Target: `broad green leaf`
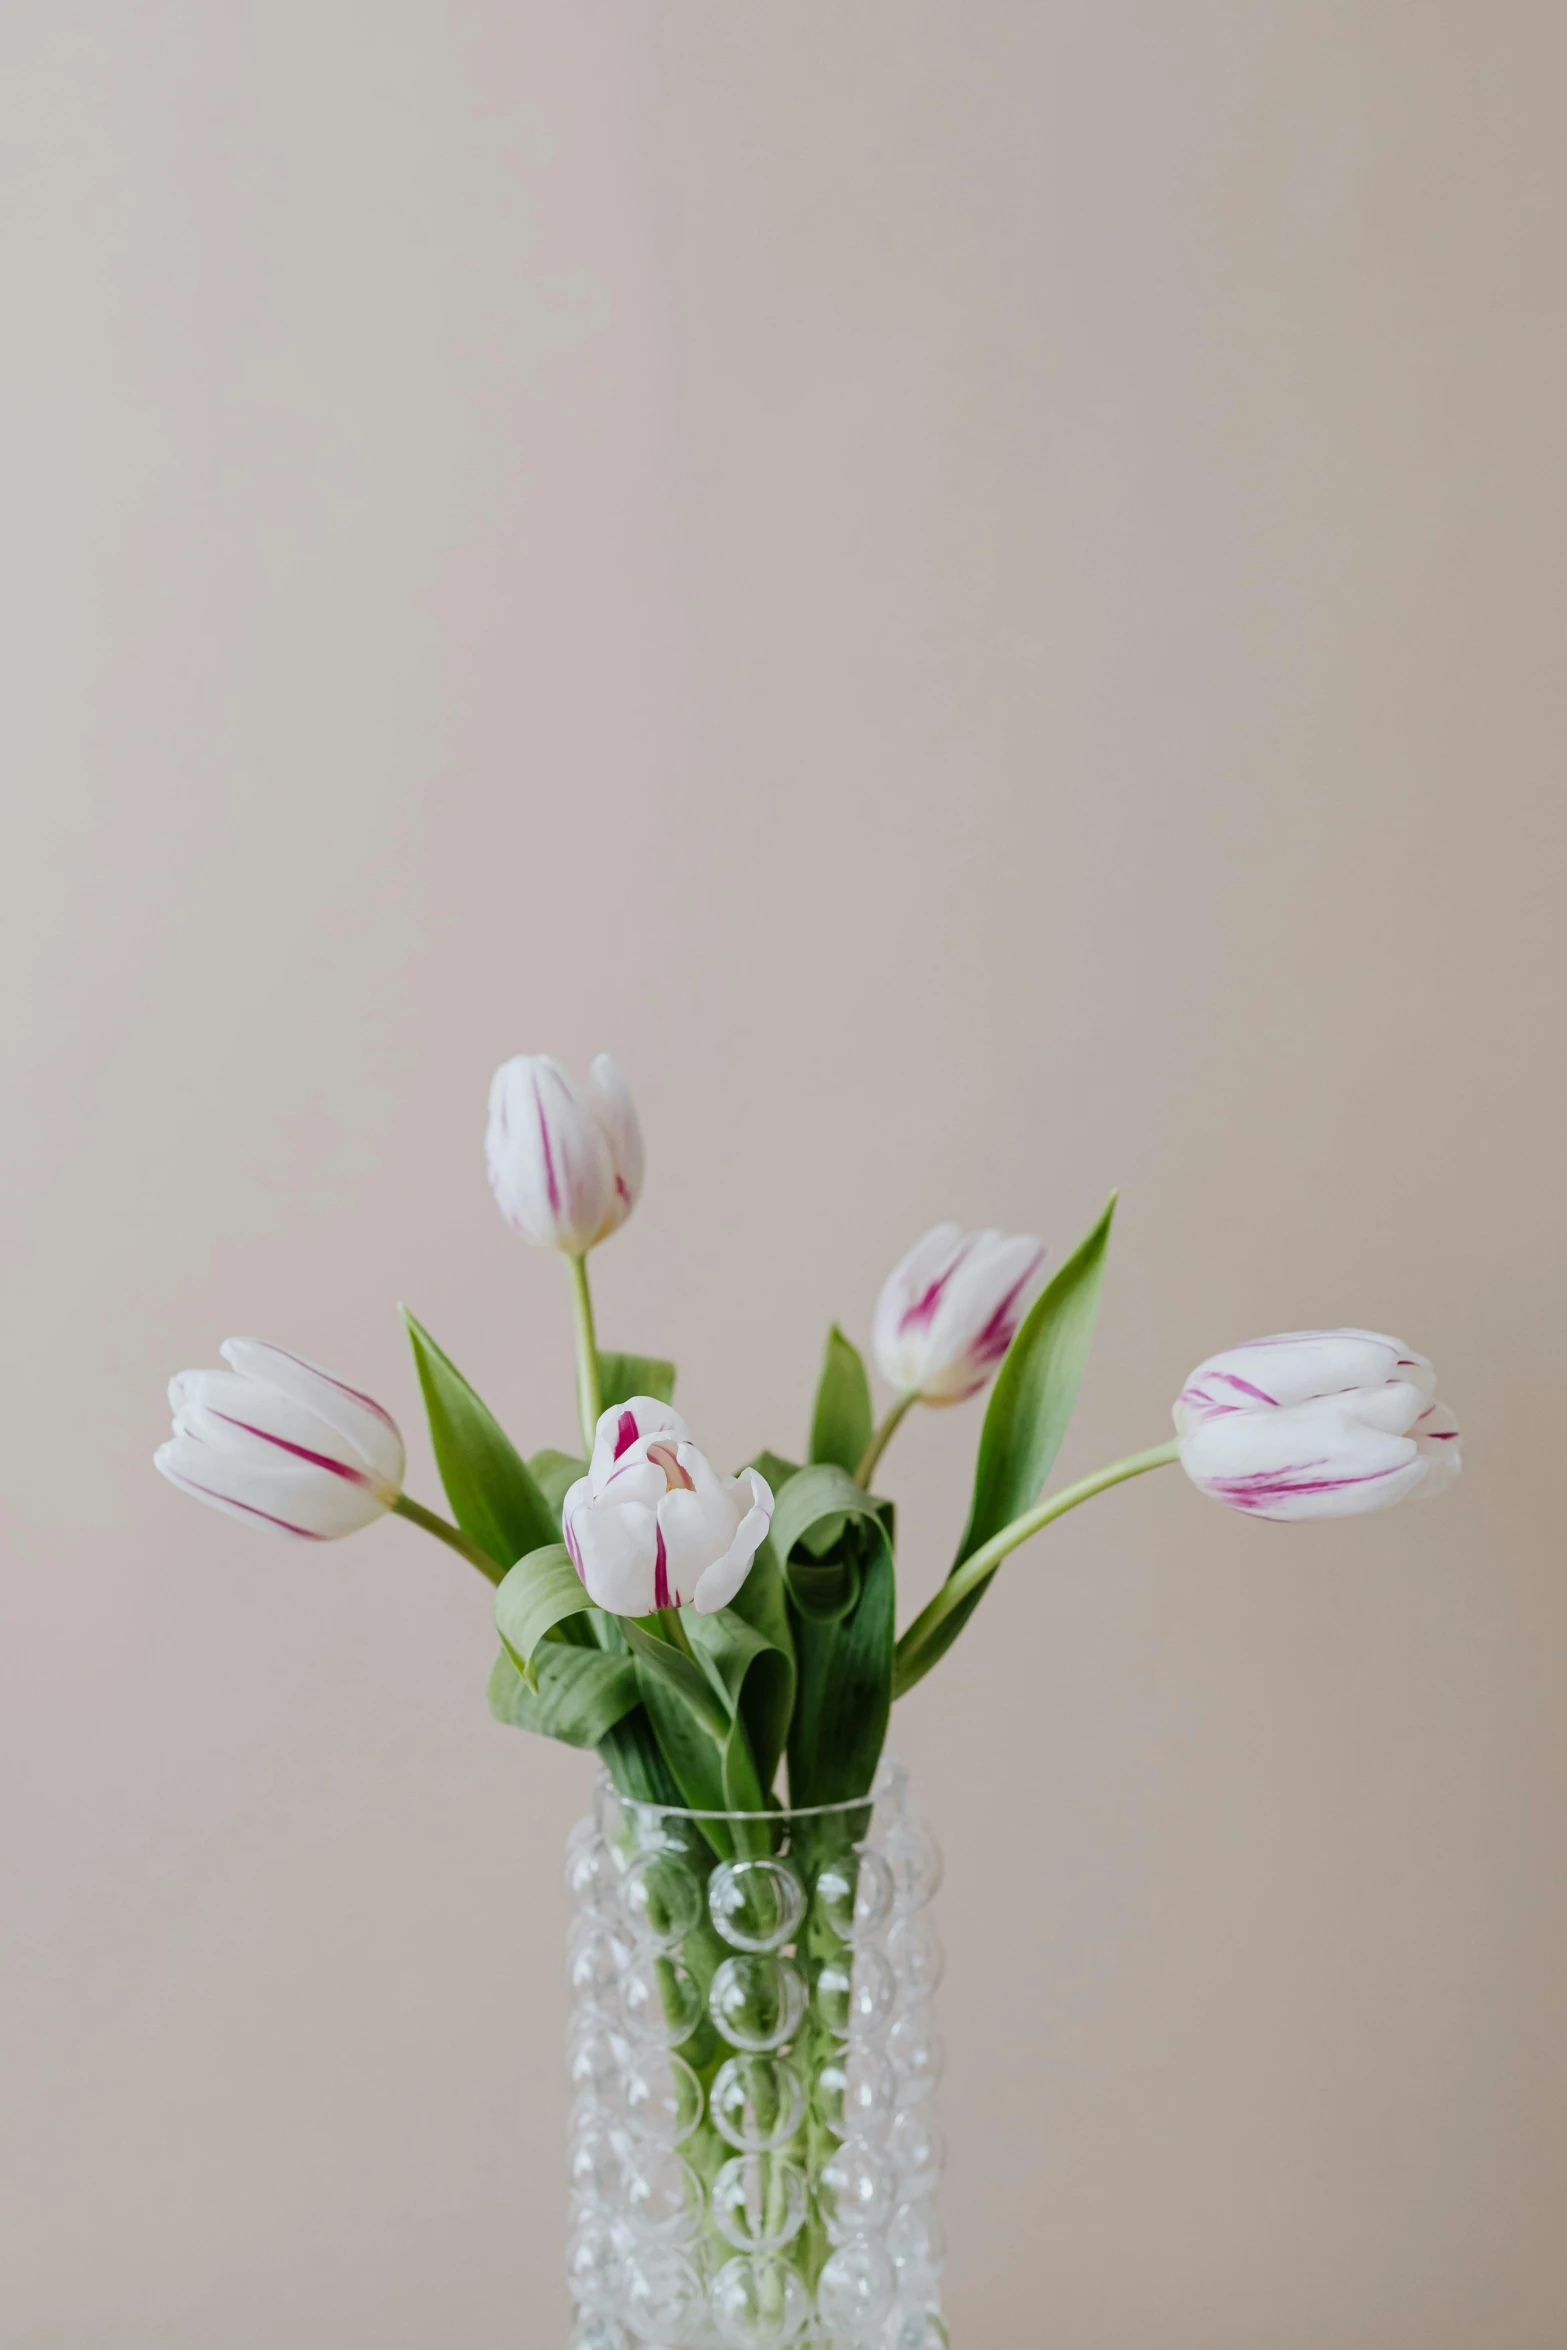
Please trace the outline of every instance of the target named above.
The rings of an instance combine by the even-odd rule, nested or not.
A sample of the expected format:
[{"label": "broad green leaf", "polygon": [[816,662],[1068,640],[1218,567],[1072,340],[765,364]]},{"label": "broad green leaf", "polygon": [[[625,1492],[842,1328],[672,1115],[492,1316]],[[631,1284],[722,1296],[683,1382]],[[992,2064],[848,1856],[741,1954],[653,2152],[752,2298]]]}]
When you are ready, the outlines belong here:
[{"label": "broad green leaf", "polygon": [[784,1576],[770,1545],[764,1542],[740,1591],[717,1621],[728,1615],[739,1616],[776,1654],[778,1663],[748,1670],[740,1686],[739,1709],[749,1740],[760,1784],[765,1794],[772,1788],[792,1718],[797,1682],[794,1646]]},{"label": "broad green leaf", "polygon": [[742,1615],[739,1603],[759,1572],[777,1577],[776,1561],[758,1558],[735,1603],[707,1617],[689,1612],[687,1633],[699,1661],[733,1718],[723,1749],[723,1774],[728,1802],[735,1809],[763,1809],[782,1752],[793,1704],[795,1681],[793,1644],[784,1607],[781,1642]]},{"label": "broad green leaf", "polygon": [[536,1649],[550,1631],[567,1618],[586,1613],[594,1606],[564,1544],[552,1543],[531,1552],[512,1567],[494,1594],[495,1624],[503,1644],[529,1679]]},{"label": "broad green leaf", "polygon": [[776,1502],[783,1489],[799,1472],[800,1465],[789,1461],[765,1448],[754,1456],[748,1465],[755,1468],[767,1482]]},{"label": "broad green leaf", "polygon": [[854,1544],[844,1541],[848,1521],[839,1520],[836,1557],[818,1561],[800,1557],[791,1562],[786,1575],[790,1604],[802,1615],[819,1623],[841,1622],[853,1609],[861,1592],[862,1572]]},{"label": "broad green leaf", "polygon": [[[846,1618],[859,1600],[861,1573],[857,1547],[843,1538],[851,1521],[874,1524],[885,1535],[877,1505],[835,1464],[807,1466],[790,1479],[776,1505],[770,1530],[770,1544],[785,1573],[791,1600],[801,1613],[821,1622]],[[792,1555],[802,1547],[809,1555],[803,1559]]]},{"label": "broad green leaf", "polygon": [[[538,1688],[531,1691],[504,1647],[491,1672],[488,1695],[491,1713],[499,1720],[578,1747],[593,1748],[607,1741],[641,1703],[636,1669],[629,1655],[612,1657],[600,1651],[552,1641],[544,1643],[536,1659]],[[679,1800],[677,1790],[668,1799]]]},{"label": "broad green leaf", "polygon": [[829,1333],[815,1401],[809,1451],[811,1463],[835,1463],[852,1477],[871,1442],[874,1424],[870,1389],[862,1358],[857,1350],[835,1324]]},{"label": "broad green leaf", "polygon": [[[642,1702],[656,1738],[661,1760],[678,1787],[680,1803],[697,1811],[724,1812],[729,1806],[723,1771],[723,1753],[730,1727],[721,1705],[699,1669],[638,1626],[625,1625],[635,1659]],[[686,1667],[697,1687],[694,1691],[670,1665],[669,1658]],[[720,1836],[718,1847],[727,1858],[727,1840]],[[660,1648],[669,1651],[663,1658],[655,1653]]]},{"label": "broad green leaf", "polygon": [[[599,1754],[617,1789],[628,1798],[653,1804],[678,1806],[686,1799],[665,1758],[652,1720],[640,1699],[641,1683],[637,1683],[638,1700],[599,1742]],[[539,1653],[541,1660],[549,1658],[558,1642],[577,1643],[619,1663],[635,1666],[618,1617],[596,1607],[586,1614],[565,1618],[557,1628],[557,1638],[546,1643]]]},{"label": "broad green leaf", "polygon": [[795,1623],[799,1692],[788,1745],[790,1801],[796,1807],[849,1800],[869,1791],[882,1753],[891,1706],[894,1651],[895,1580],[891,1550],[879,1519],[872,1516],[849,1534],[866,1548],[859,1591],[851,1612],[840,1621],[822,1622],[797,1609]]},{"label": "broad green leaf", "polygon": [[544,1449],[529,1457],[528,1470],[553,1513],[558,1531],[565,1494],[572,1484],[587,1473],[587,1463],[581,1459],[553,1449]]},{"label": "broad green leaf", "polygon": [[[1013,1340],[990,1397],[983,1425],[969,1519],[954,1562],[954,1571],[997,1532],[1033,1507],[1053,1466],[1071,1416],[1091,1346],[1116,1201],[1113,1193],[1100,1219],[1043,1290]],[[922,1671],[927,1671],[952,1646],[994,1578],[987,1577],[943,1619],[921,1651]]]},{"label": "broad green leaf", "polygon": [[[880,1509],[839,1465],[819,1462],[789,1478],[774,1513],[769,1542],[787,1587],[797,1666],[797,1697],[788,1739],[790,1800],[797,1805],[842,1801],[864,1792],[871,1782],[883,1747],[891,1701],[895,1580],[889,1531]],[[813,1556],[828,1535],[834,1544],[827,1557]]]},{"label": "broad green leaf", "polygon": [[[645,1707],[639,1702],[599,1742],[599,1755],[619,1792],[632,1800],[669,1807],[680,1806],[685,1799],[682,1788],[670,1770]],[[635,1668],[627,1653],[624,1660]]]},{"label": "broad green leaf", "polygon": [[780,1559],[787,1564],[792,1552],[821,1522],[835,1518],[877,1518],[876,1506],[843,1469],[828,1462],[805,1467],[792,1476],[776,1500],[769,1536]]},{"label": "broad green leaf", "polygon": [[432,1338],[405,1307],[404,1316],[411,1341],[439,1472],[455,1519],[465,1534],[502,1567],[558,1539],[560,1522],[498,1422]]},{"label": "broad green leaf", "polygon": [[621,1628],[638,1665],[671,1690],[712,1739],[721,1744],[727,1737],[733,1713],[700,1666],[637,1619],[620,1618]]},{"label": "broad green leaf", "polygon": [[[698,1812],[723,1813],[730,1808],[723,1776],[721,1745],[704,1728],[667,1681],[639,1658],[637,1668],[643,1705],[656,1737],[661,1761],[678,1788],[676,1803]],[[732,1857],[728,1835],[714,1822],[702,1822],[703,1832],[723,1858]]]},{"label": "broad green leaf", "polygon": [[[710,1664],[706,1670],[638,1620],[620,1619],[637,1664],[642,1697],[669,1768],[680,1785],[686,1804],[696,1810],[764,1812],[767,1807],[743,1724],[720,1690],[719,1676]],[[716,1851],[729,1858],[734,1847],[734,1832],[719,1821],[704,1821],[703,1832]]]},{"label": "broad green leaf", "polygon": [[639,1396],[646,1396],[668,1404],[673,1403],[676,1380],[676,1365],[664,1359],[619,1352],[601,1352],[598,1357],[602,1409],[608,1409]]},{"label": "broad green leaf", "polygon": [[1037,1500],[1064,1438],[1090,1351],[1116,1201],[1113,1193],[1097,1223],[1042,1291],[1012,1342],[989,1400],[982,1431],[969,1519],[954,1565],[959,1564]]}]

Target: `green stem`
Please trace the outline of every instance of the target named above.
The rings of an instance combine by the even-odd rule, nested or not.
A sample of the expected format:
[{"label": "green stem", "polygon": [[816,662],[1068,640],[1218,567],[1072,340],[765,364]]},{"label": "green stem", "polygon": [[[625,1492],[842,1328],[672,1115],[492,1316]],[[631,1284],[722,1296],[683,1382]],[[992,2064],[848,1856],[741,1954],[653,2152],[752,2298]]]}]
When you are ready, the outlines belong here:
[{"label": "green stem", "polygon": [[599,1366],[593,1311],[586,1259],[586,1255],[566,1259],[572,1281],[577,1359],[578,1404],[584,1454],[591,1455],[598,1420],[602,1410]]},{"label": "green stem", "polygon": [[906,1694],[939,1659],[939,1654],[921,1655],[951,1612],[977,1593],[1008,1554],[1055,1519],[1112,1486],[1178,1460],[1180,1444],[1174,1440],[1117,1461],[1065,1489],[1009,1523],[957,1568],[897,1643],[894,1696]]},{"label": "green stem", "polygon": [[917,1391],[909,1391],[898,1398],[876,1430],[855,1472],[855,1483],[868,1492],[870,1479],[885,1449],[913,1404],[919,1400]]},{"label": "green stem", "polygon": [[681,1618],[682,1611],[677,1606],[657,1610],[657,1620],[664,1638],[694,1664],[698,1662]]},{"label": "green stem", "polygon": [[454,1524],[427,1509],[404,1493],[391,1505],[393,1511],[443,1542],[474,1566],[493,1584],[500,1584],[507,1571],[474,1543]]}]

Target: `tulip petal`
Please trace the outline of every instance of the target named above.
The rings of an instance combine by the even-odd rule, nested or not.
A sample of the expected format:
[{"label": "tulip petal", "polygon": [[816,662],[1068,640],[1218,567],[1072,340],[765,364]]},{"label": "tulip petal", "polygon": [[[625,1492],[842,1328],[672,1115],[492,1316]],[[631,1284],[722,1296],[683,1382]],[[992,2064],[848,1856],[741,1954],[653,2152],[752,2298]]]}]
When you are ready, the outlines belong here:
[{"label": "tulip petal", "polygon": [[393,1492],[401,1488],[406,1464],[404,1443],[396,1424],[374,1399],[353,1389],[317,1365],[257,1338],[226,1339],[219,1351],[238,1377],[253,1384],[261,1397],[269,1390],[325,1424],[351,1447],[360,1464]]},{"label": "tulip petal", "polygon": [[1436,1378],[1428,1361],[1386,1334],[1348,1328],[1331,1331],[1306,1331],[1251,1341],[1211,1356],[1192,1373],[1174,1410],[1179,1433],[1205,1418],[1241,1412],[1255,1413],[1298,1404],[1312,1397],[1376,1386],[1397,1378],[1432,1394]]},{"label": "tulip petal", "polygon": [[748,1489],[749,1505],[741,1519],[728,1550],[703,1571],[695,1587],[692,1604],[699,1614],[714,1613],[729,1603],[740,1589],[768,1532],[774,1507],[772,1490],[758,1472],[749,1468],[734,1482]]},{"label": "tulip petal", "polygon": [[1427,1406],[1427,1395],[1422,1388],[1404,1379],[1390,1379],[1379,1386],[1356,1389],[1337,1399],[1348,1415],[1368,1427],[1400,1435],[1410,1433]]},{"label": "tulip petal", "polygon": [[667,1491],[658,1506],[658,1522],[666,1545],[670,1584],[678,1605],[689,1604],[705,1571],[718,1559],[728,1555],[748,1497],[734,1484],[720,1481],[704,1461],[700,1464],[705,1476],[700,1486]]},{"label": "tulip petal", "polygon": [[916,1393],[931,1404],[955,1403],[983,1388],[1004,1357],[1040,1285],[1045,1252],[1037,1238],[988,1230],[967,1235],[951,1223],[933,1227],[900,1261],[883,1286],[873,1317],[873,1349],[881,1375],[900,1393]]},{"label": "tulip petal", "polygon": [[569,1547],[591,1597],[602,1607],[616,1614],[638,1617],[651,1613],[656,1605],[655,1581],[658,1550],[658,1524],[653,1510],[638,1501],[624,1505],[598,1500],[576,1510]]},{"label": "tulip petal", "polygon": [[280,1468],[294,1461],[364,1485],[377,1482],[358,1450],[320,1418],[274,1388],[229,1370],[184,1374],[171,1388],[177,1433],[188,1433],[215,1451],[253,1460],[260,1467]]},{"label": "tulip petal", "polygon": [[156,1455],[157,1467],[172,1482],[229,1513],[305,1539],[334,1539],[359,1530],[397,1502],[405,1463],[401,1435],[382,1407],[312,1363],[255,1339],[226,1340],[222,1352],[231,1368],[181,1372],[169,1385],[175,1435]]},{"label": "tulip petal", "polygon": [[1209,1496],[1252,1515],[1284,1520],[1349,1515],[1392,1505],[1416,1489],[1426,1471],[1412,1438],[1370,1428],[1331,1396],[1263,1413],[1244,1413],[1205,1420],[1181,1439],[1181,1462],[1189,1477]]},{"label": "tulip petal", "polygon": [[[922,1337],[928,1315],[934,1311],[932,1296],[948,1276],[964,1241],[960,1225],[945,1222],[930,1229],[898,1261],[884,1283],[873,1314],[872,1347],[881,1374],[898,1392],[908,1392],[915,1382],[906,1373],[918,1367],[918,1339]],[[907,1344],[912,1329],[916,1336],[916,1346]]]},{"label": "tulip petal", "polygon": [[1413,1498],[1424,1500],[1440,1498],[1458,1478],[1462,1467],[1460,1434],[1456,1417],[1445,1404],[1433,1400],[1420,1416],[1412,1430],[1425,1467],[1425,1475]]},{"label": "tulip petal", "polygon": [[614,1193],[614,1172],[603,1130],[562,1066],[548,1055],[521,1055],[500,1066],[492,1080],[486,1138],[486,1164],[495,1198],[508,1222],[528,1240],[578,1255],[591,1247],[604,1228]]},{"label": "tulip petal", "polygon": [[568,1487],[563,1498],[561,1514],[563,1539],[578,1573],[585,1581],[584,1562],[574,1528],[575,1516],[587,1505],[590,1494],[590,1479],[584,1475]]},{"label": "tulip petal", "polygon": [[689,1440],[690,1431],[684,1419],[671,1405],[645,1396],[634,1396],[602,1413],[596,1425],[589,1475],[595,1492],[601,1491],[616,1469],[639,1445],[660,1436],[672,1436],[676,1441]]},{"label": "tulip petal", "polygon": [[616,1062],[607,1054],[599,1054],[590,1066],[587,1084],[589,1104],[606,1140],[614,1180],[602,1238],[618,1227],[630,1213],[640,1195],[644,1178],[644,1145],[636,1108],[626,1081]]},{"label": "tulip petal", "polygon": [[982,1388],[1003,1360],[1042,1278],[1045,1251],[1035,1237],[986,1232],[977,1235],[948,1280],[929,1326],[928,1343],[931,1362],[920,1384],[927,1403],[959,1402]]},{"label": "tulip petal", "polygon": [[667,1481],[662,1469],[647,1457],[647,1446],[639,1445],[612,1467],[603,1482],[594,1489],[591,1474],[589,1480],[593,1500],[616,1506],[624,1506],[630,1503],[656,1510],[667,1489]]},{"label": "tulip petal", "polygon": [[230,1514],[306,1539],[337,1539],[357,1531],[384,1513],[385,1505],[368,1483],[322,1475],[318,1469],[290,1462],[279,1466],[264,1464],[226,1448],[220,1450],[187,1433],[179,1433],[156,1452],[154,1462],[167,1479]]}]

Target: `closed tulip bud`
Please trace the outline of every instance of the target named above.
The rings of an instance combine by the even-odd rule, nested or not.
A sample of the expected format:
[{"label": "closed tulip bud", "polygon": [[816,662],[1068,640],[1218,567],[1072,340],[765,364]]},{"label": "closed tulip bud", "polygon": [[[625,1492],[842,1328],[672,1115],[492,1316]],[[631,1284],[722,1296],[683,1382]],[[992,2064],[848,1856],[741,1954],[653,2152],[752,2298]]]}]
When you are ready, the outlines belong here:
[{"label": "closed tulip bud", "polygon": [[405,1468],[404,1443],[394,1422],[376,1402],[302,1359],[253,1338],[227,1340],[219,1350],[231,1368],[181,1372],[169,1385],[175,1435],[156,1452],[155,1465],[172,1483],[236,1517],[306,1540],[327,1540],[353,1533],[391,1508],[398,1500]]},{"label": "closed tulip bud", "polygon": [[527,1240],[579,1257],[619,1228],[638,1200],[644,1173],[643,1143],[635,1107],[620,1070],[607,1054],[593,1061],[584,1094],[558,1062],[547,1055],[522,1055],[502,1064],[491,1083],[486,1148],[488,1178],[504,1217]]},{"label": "closed tulip bud", "polygon": [[670,1407],[646,1397],[607,1409],[598,1422],[588,1474],[569,1489],[563,1503],[564,1541],[592,1599],[610,1612],[639,1618],[663,1607],[690,1605],[705,1615],[725,1606],[739,1589],[767,1532],[774,1506],[771,1488],[753,1468],[732,1478],[718,1474],[691,1440],[686,1421]]},{"label": "closed tulip bud", "polygon": [[968,1235],[951,1223],[935,1226],[899,1262],[882,1288],[872,1322],[873,1353],[883,1378],[902,1395],[916,1395],[929,1404],[952,1404],[979,1392],[999,1366],[1040,1286],[1045,1251],[1033,1236],[1008,1236],[992,1229]]},{"label": "closed tulip bud", "polygon": [[1435,1397],[1436,1375],[1429,1361],[1392,1337],[1353,1328],[1258,1339],[1211,1357],[1193,1372],[1173,1409],[1182,1465],[1200,1491],[1248,1514],[1280,1520],[1335,1517],[1381,1509],[1406,1498],[1440,1496],[1460,1470],[1459,1432],[1454,1417]]}]

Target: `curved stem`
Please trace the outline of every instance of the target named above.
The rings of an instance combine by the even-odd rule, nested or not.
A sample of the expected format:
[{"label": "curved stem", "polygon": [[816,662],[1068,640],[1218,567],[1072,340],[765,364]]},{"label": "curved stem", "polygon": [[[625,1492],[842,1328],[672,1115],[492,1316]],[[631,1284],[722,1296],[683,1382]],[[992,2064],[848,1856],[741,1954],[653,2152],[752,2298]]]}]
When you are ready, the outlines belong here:
[{"label": "curved stem", "polygon": [[926,1654],[937,1631],[954,1610],[977,1594],[1006,1556],[1049,1523],[1099,1493],[1119,1483],[1179,1459],[1179,1442],[1173,1440],[1117,1461],[1056,1494],[1009,1523],[958,1567],[897,1643],[894,1696],[906,1694],[939,1659],[942,1649]]},{"label": "curved stem", "polygon": [[391,1505],[392,1511],[439,1539],[478,1569],[493,1584],[499,1585],[508,1570],[492,1559],[453,1524],[420,1504],[404,1493]]},{"label": "curved stem", "polygon": [[869,1491],[869,1481],[884,1451],[909,1410],[918,1399],[917,1391],[908,1391],[898,1398],[876,1430],[867,1449],[855,1470],[855,1482],[863,1490]]},{"label": "curved stem", "polygon": [[586,1259],[585,1255],[568,1257],[567,1263],[572,1282],[576,1341],[579,1418],[585,1455],[591,1455],[598,1420],[602,1410],[599,1365],[593,1311]]}]

